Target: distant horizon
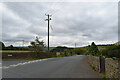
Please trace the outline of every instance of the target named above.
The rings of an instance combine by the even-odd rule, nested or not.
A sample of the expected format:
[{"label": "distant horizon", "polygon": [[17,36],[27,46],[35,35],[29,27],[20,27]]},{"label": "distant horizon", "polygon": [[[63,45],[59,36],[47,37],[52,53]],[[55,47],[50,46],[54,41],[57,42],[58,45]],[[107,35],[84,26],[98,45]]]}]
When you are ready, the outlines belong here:
[{"label": "distant horizon", "polygon": [[[58,46],[50,46],[51,49],[52,47],[58,47],[58,46],[61,46],[61,47],[75,48],[75,46],[72,47],[72,46],[65,46],[64,45],[62,46],[62,45],[58,45]],[[96,45],[111,45],[111,44],[96,44]],[[89,46],[89,45],[85,45],[85,46],[76,46],[76,47],[85,47],[85,46]],[[23,47],[23,46],[15,46],[13,45],[14,47]],[[27,46],[27,45],[25,46],[24,47],[28,47],[29,45]],[[7,47],[11,45],[5,46]],[[48,47],[45,47],[45,48],[48,48]],[[115,44],[114,42],[113,44]],[[116,42],[117,43],[117,42]],[[12,45],[12,44],[11,44]],[[91,44],[90,45],[91,45]]]}]

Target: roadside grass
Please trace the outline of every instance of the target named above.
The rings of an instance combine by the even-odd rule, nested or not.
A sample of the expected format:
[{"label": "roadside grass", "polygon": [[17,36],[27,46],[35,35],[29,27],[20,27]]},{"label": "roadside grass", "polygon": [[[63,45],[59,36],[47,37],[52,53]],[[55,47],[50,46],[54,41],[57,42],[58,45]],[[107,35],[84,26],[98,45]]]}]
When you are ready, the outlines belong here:
[{"label": "roadside grass", "polygon": [[14,53],[18,52],[16,53],[21,52],[19,53],[24,52],[31,52],[33,51],[29,51],[17,50],[0,50],[0,52],[5,53]]},{"label": "roadside grass", "polygon": [[[99,72],[100,76],[104,79],[106,79],[106,75]],[[94,66],[90,65],[91,68],[95,71],[96,71],[96,68]]]},{"label": "roadside grass", "polygon": [[[99,75],[104,79],[106,79],[106,75],[99,72]],[[96,68],[94,66],[90,65],[91,68],[95,71],[96,71]]]},{"label": "roadside grass", "polygon": [[102,74],[103,79],[106,79],[106,75],[104,74]]},{"label": "roadside grass", "polygon": [[96,68],[94,66],[90,65],[93,70],[96,71]]}]

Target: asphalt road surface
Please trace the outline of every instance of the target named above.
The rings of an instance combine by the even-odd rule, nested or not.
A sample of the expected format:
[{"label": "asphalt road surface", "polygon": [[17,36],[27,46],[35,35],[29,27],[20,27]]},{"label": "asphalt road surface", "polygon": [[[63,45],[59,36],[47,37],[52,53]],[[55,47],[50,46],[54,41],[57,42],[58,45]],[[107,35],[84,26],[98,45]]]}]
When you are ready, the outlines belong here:
[{"label": "asphalt road surface", "polygon": [[2,62],[3,67],[2,71],[3,75],[2,74],[3,78],[101,78],[97,72],[93,71],[89,65],[88,64],[86,60],[86,57],[83,55],[76,55],[78,56],[74,55],[76,56],[63,57],[53,58],[38,60],[34,60],[30,61],[26,60],[13,60],[15,61],[11,60],[7,61],[7,60]]}]

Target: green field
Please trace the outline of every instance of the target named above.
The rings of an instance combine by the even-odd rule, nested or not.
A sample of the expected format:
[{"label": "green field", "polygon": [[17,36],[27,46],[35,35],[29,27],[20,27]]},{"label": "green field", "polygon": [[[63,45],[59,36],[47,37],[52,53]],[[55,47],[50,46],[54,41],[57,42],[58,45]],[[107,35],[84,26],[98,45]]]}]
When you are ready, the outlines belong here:
[{"label": "green field", "polygon": [[7,53],[11,52],[9,53],[13,52],[11,53],[18,52],[16,53],[23,52],[32,52],[30,51],[24,51],[20,50],[22,51],[18,50],[0,50],[0,52],[4,52],[2,53],[7,52]]}]

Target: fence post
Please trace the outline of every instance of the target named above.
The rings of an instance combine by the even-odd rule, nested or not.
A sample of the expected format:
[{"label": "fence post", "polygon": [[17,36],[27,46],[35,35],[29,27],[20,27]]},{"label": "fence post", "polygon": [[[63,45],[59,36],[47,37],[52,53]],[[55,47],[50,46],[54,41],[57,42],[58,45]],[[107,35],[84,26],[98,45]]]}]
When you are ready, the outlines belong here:
[{"label": "fence post", "polygon": [[105,75],[105,57],[101,56],[99,57],[100,61],[100,73],[104,73]]}]

